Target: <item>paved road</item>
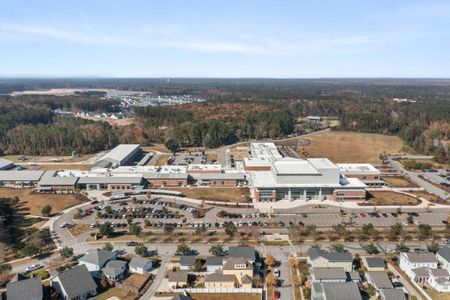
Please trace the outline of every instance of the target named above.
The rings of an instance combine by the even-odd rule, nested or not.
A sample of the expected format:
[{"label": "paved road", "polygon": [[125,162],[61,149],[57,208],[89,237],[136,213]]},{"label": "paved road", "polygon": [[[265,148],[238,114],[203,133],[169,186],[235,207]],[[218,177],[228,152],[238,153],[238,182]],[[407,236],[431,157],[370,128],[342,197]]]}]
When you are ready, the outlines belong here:
[{"label": "paved road", "polygon": [[428,192],[432,194],[437,195],[444,199],[446,199],[450,196],[447,192],[424,180],[419,177],[420,173],[415,172],[405,169],[401,163],[395,160],[392,159],[396,157],[388,157],[388,159],[389,165],[400,173],[406,175],[404,176],[408,178],[423,188]]},{"label": "paved road", "polygon": [[151,299],[154,295],[158,289],[165,276],[165,271],[170,260],[170,256],[164,256],[163,255],[162,260],[152,284],[151,285],[147,290],[141,297],[140,299],[145,300]]}]

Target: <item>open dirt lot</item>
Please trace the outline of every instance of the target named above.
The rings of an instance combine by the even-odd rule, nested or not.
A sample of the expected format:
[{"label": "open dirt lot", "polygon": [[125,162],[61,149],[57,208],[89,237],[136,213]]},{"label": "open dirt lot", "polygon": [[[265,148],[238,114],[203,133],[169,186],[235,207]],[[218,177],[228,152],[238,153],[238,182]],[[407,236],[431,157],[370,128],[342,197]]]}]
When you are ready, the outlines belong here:
[{"label": "open dirt lot", "polygon": [[[306,138],[299,139],[305,143],[304,148],[310,157],[325,157],[336,163],[345,163],[354,162],[352,163],[364,162],[378,164],[381,162],[379,158],[380,154],[384,152],[388,154],[392,154],[401,152],[404,145],[401,139],[395,136],[391,136],[378,134],[374,134],[351,132],[329,131],[312,135]],[[299,146],[296,151],[301,155],[303,154]]]},{"label": "open dirt lot", "polygon": [[249,157],[249,152],[250,150],[248,145],[239,145],[241,146],[236,146],[231,148],[230,150],[230,154],[233,155],[233,156],[236,161],[240,161],[244,159]]},{"label": "open dirt lot", "polygon": [[226,202],[247,202],[250,198],[249,188],[213,188],[201,187],[197,188],[193,188],[181,188],[175,189],[171,188],[170,190],[174,190],[181,191],[186,197],[191,198],[205,200],[219,201]]},{"label": "open dirt lot", "polygon": [[377,192],[371,191],[373,192],[368,193],[368,200],[369,198],[368,204],[371,205],[415,205],[419,204],[419,200],[418,200],[414,198],[403,194],[392,192]]},{"label": "open dirt lot", "polygon": [[47,204],[52,206],[52,214],[60,211],[72,206],[79,204],[83,202],[85,198],[83,196],[72,194],[36,194],[30,189],[20,189],[4,188],[0,188],[0,197],[13,197],[17,196],[19,199],[20,213],[30,214],[35,215],[41,215],[41,208]]}]

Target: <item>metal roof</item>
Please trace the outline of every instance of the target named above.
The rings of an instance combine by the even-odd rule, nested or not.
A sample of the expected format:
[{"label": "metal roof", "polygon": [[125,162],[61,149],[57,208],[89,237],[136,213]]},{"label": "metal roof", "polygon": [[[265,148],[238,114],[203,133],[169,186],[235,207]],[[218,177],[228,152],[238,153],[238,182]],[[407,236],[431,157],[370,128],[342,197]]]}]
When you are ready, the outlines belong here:
[{"label": "metal roof", "polygon": [[202,180],[245,180],[245,175],[241,173],[201,173],[203,174],[198,174],[192,177]]},{"label": "metal roof", "polygon": [[15,163],[11,161],[6,159],[0,158],[0,169],[8,168],[13,166],[14,164]]},{"label": "metal roof", "polygon": [[0,171],[0,181],[39,181],[45,171],[34,171],[25,170],[21,171]]},{"label": "metal roof", "polygon": [[46,185],[70,185],[74,186],[75,185],[79,178],[75,176],[65,177],[58,176],[58,173],[55,171],[46,171],[41,178],[38,184],[41,186]]},{"label": "metal roof", "polygon": [[122,144],[118,145],[102,157],[96,161],[99,162],[106,160],[115,163],[120,164],[125,160],[127,159],[129,155],[140,148],[140,144]]},{"label": "metal roof", "polygon": [[81,177],[78,181],[79,184],[140,184],[142,181],[143,177],[133,176],[94,176],[90,177]]}]

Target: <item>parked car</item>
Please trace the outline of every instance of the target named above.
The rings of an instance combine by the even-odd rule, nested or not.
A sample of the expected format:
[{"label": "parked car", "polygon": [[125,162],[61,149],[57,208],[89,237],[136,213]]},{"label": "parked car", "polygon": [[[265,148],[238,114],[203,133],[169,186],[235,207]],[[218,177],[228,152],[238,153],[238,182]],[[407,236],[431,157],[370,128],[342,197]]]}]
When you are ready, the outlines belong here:
[{"label": "parked car", "polygon": [[274,297],[275,299],[279,299],[281,296],[281,295],[280,291],[274,291]]},{"label": "parked car", "polygon": [[35,264],[31,265],[25,268],[25,272],[29,272],[39,269],[43,267],[41,264]]}]

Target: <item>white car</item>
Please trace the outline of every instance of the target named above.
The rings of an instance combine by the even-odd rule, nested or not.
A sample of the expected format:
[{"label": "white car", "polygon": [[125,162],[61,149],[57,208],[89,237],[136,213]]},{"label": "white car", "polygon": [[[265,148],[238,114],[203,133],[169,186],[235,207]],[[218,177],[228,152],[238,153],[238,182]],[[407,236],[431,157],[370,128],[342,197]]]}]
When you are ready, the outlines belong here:
[{"label": "white car", "polygon": [[279,278],[281,274],[279,270],[277,269],[276,268],[273,272],[274,276],[277,276],[275,277]]},{"label": "white car", "polygon": [[43,267],[41,264],[35,264],[31,265],[25,268],[25,272],[29,272],[39,269]]},{"label": "white car", "polygon": [[65,222],[61,224],[60,227],[60,228],[64,228],[68,226],[68,224],[69,223]]}]

